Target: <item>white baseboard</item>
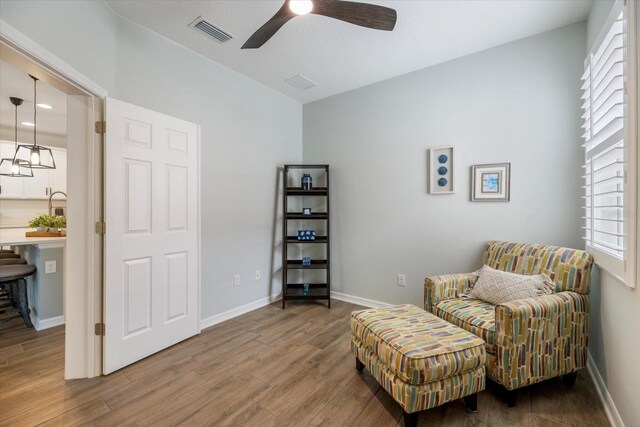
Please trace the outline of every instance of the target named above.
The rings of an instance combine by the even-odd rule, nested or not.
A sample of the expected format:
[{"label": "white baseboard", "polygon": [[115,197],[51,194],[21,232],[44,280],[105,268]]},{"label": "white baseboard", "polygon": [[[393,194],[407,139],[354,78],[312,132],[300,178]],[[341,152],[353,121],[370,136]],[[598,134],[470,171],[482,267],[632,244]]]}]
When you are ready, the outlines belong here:
[{"label": "white baseboard", "polygon": [[65,323],[64,315],[43,319],[38,318],[34,313],[33,309],[30,314],[30,317],[36,331],[39,331],[58,326],[66,324]]},{"label": "white baseboard", "polygon": [[205,329],[214,325],[255,310],[268,305],[283,298],[281,294],[276,294],[252,302],[212,316],[200,320],[200,328]]},{"label": "white baseboard", "polygon": [[[233,318],[266,306],[276,301],[281,300],[283,294],[277,294],[257,300],[252,302],[218,314],[200,320],[200,326],[201,330]],[[331,298],[370,308],[391,306],[392,304],[374,300],[331,291]]]},{"label": "white baseboard", "polygon": [[603,405],[608,419],[612,427],[624,427],[624,423],[619,414],[611,396],[600,374],[590,353],[588,353],[587,360],[587,369],[590,374],[598,394]]},{"label": "white baseboard", "polygon": [[392,304],[385,303],[380,301],[373,300],[356,296],[341,293],[332,291],[330,296],[335,299],[366,307],[374,308],[391,306]]}]

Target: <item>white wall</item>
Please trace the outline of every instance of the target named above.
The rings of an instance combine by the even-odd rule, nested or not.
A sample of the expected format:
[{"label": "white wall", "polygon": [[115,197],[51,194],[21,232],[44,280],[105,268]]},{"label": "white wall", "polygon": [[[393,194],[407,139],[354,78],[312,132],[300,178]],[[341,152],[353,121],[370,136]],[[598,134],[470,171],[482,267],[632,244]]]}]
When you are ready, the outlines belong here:
[{"label": "white wall", "polygon": [[[391,303],[409,302],[421,306],[423,299],[423,282],[426,275],[472,271],[480,267],[482,253],[486,240],[499,239],[582,247],[580,236],[580,166],[582,157],[579,133],[579,78],[584,57],[585,25],[580,23],[518,41],[309,104],[303,106],[303,158],[306,163],[330,163],[332,170],[333,289],[339,292]],[[473,203],[469,201],[470,164],[512,162],[511,203]],[[427,195],[427,148],[454,145],[457,150],[457,191],[455,195]],[[396,286],[396,273],[406,273],[407,287]]]},{"label": "white wall", "polygon": [[[280,291],[279,271],[270,282],[271,253],[273,246],[277,168],[285,162],[301,162],[302,108],[300,104],[256,82],[177,45],[116,15],[102,2],[1,1],[0,14],[2,19],[108,90],[110,96],[154,110],[200,124],[202,139],[202,318],[209,317]],[[241,287],[233,288],[233,275],[240,273]],[[254,281],[255,269],[262,270],[262,281]]]},{"label": "white wall", "polygon": [[[596,271],[592,277],[592,290],[590,306],[591,327],[589,340],[589,351],[614,403],[621,420],[629,427],[640,425],[640,398],[638,392],[640,385],[640,339],[640,293],[639,289],[631,290],[604,271]],[[608,16],[614,1],[610,0],[595,1],[587,23],[587,51],[590,50],[604,23]],[[640,6],[635,10],[640,12]],[[636,22],[640,22],[639,16]]]}]

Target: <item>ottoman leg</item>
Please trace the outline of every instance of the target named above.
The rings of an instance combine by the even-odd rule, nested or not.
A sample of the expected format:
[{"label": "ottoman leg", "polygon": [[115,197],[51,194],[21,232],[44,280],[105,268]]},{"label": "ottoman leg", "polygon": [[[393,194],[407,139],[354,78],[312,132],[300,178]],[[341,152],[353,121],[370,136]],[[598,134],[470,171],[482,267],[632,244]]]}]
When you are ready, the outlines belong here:
[{"label": "ottoman leg", "polygon": [[362,373],[364,369],[364,365],[356,356],[356,368],[357,372]]},{"label": "ottoman leg", "polygon": [[407,427],[416,427],[418,423],[419,413],[419,412],[410,413],[404,412],[403,416],[404,420],[404,426]]},{"label": "ottoman leg", "polygon": [[477,412],[477,393],[475,393],[464,397],[463,399],[466,407],[469,412],[473,413]]}]

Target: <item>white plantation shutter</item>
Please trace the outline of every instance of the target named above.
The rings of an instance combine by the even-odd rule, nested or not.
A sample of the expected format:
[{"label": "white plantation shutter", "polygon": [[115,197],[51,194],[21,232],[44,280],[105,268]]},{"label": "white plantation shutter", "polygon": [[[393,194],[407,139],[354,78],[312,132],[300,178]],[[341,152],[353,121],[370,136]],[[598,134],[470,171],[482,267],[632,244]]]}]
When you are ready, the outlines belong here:
[{"label": "white plantation shutter", "polygon": [[627,171],[636,149],[629,150],[635,142],[627,140],[627,110],[626,79],[627,65],[626,26],[623,8],[618,6],[614,11],[594,48],[585,61],[582,87],[583,133],[585,153],[584,174],[584,224],[586,246],[593,254],[599,264],[620,277],[627,277],[627,266],[630,244],[635,246],[635,217],[627,214],[635,209],[635,198]]}]

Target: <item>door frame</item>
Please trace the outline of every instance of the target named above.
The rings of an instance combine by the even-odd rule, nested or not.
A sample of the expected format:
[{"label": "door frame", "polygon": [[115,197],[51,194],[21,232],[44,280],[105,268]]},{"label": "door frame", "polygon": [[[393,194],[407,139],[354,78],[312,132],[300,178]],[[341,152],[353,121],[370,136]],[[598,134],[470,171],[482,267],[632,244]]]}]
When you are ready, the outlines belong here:
[{"label": "door frame", "polygon": [[86,97],[92,106],[86,108],[87,118],[85,125],[86,141],[93,141],[79,159],[94,166],[88,169],[80,164],[68,168],[68,177],[73,172],[74,180],[87,183],[86,190],[79,186],[75,189],[69,187],[70,200],[76,200],[76,205],[85,207],[69,210],[67,215],[77,220],[77,231],[70,227],[65,249],[65,266],[69,265],[68,261],[71,257],[76,265],[80,266],[79,271],[64,268],[64,311],[66,328],[65,337],[65,379],[96,377],[102,374],[102,337],[95,334],[94,325],[102,322],[103,293],[103,237],[96,233],[95,223],[103,220],[103,135],[94,133],[94,123],[104,117],[104,101],[107,91],[71,66],[0,19],[0,48],[33,64],[38,68],[63,82],[72,93]]}]

